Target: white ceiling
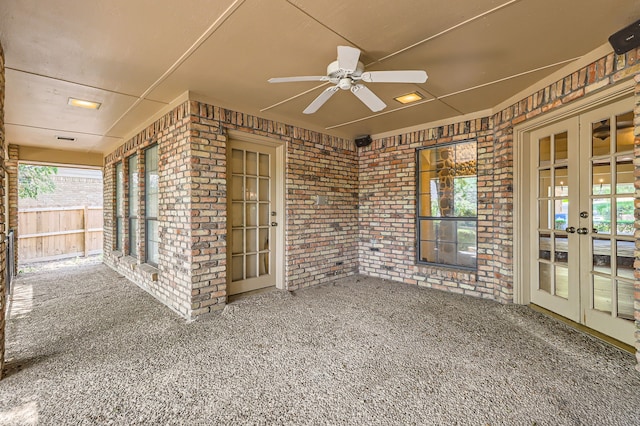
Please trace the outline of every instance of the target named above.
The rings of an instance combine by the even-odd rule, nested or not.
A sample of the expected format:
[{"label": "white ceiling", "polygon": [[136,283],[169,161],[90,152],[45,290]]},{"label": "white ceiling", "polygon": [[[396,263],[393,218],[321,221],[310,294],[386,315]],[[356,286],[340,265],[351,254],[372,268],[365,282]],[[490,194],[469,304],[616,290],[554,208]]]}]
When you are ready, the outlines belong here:
[{"label": "white ceiling", "polygon": [[[186,91],[224,107],[348,138],[366,134],[377,134],[489,109],[607,42],[608,36],[640,18],[640,2],[633,0],[371,0],[364,2],[337,0],[218,0],[214,1],[120,0],[97,2],[78,0],[5,0],[0,7],[0,37],[5,53],[6,77],[5,122],[8,143],[95,153],[108,153]],[[339,92],[313,116],[301,112],[326,86],[312,82],[269,84],[267,78],[300,75],[324,75],[327,64],[335,60],[337,45],[351,45],[363,50],[361,59],[370,70],[425,69],[430,77],[425,84],[371,84],[367,85],[389,106],[375,115],[349,92]],[[405,109],[392,98],[416,90],[425,95],[426,101]],[[68,97],[99,101],[103,106],[97,111],[68,106]],[[55,136],[76,136],[75,142],[60,142]]]}]

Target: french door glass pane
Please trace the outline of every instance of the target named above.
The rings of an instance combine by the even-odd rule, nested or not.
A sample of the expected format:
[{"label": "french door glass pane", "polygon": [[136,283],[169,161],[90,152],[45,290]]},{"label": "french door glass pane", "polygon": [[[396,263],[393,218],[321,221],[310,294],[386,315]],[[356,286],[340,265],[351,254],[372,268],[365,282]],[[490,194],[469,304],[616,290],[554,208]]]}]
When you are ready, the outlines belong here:
[{"label": "french door glass pane", "polygon": [[612,301],[611,297],[612,289],[612,283],[610,278],[600,277],[602,276],[593,275],[593,308],[602,312],[611,313],[612,307]]},{"label": "french door glass pane", "polygon": [[552,265],[547,263],[539,263],[539,289],[551,294],[552,286]]},{"label": "french door glass pane", "polygon": [[626,319],[633,320],[634,318],[634,287],[633,282],[627,281],[617,280],[617,305],[618,317]]},{"label": "french door glass pane", "polygon": [[616,199],[616,231],[618,235],[633,235],[634,231],[634,198],[620,197]]},{"label": "french door glass pane", "polygon": [[239,254],[243,252],[244,246],[243,241],[244,243],[244,231],[241,229],[237,230],[233,230],[232,233],[232,253],[235,254]]},{"label": "french door glass pane", "polygon": [[254,253],[258,251],[257,248],[257,233],[256,229],[246,229],[245,250],[246,253]]},{"label": "french door glass pane", "polygon": [[551,252],[552,248],[551,239],[551,235],[547,233],[542,233],[539,237],[539,258],[546,260],[551,260]]},{"label": "french door glass pane", "polygon": [[232,261],[232,281],[238,281],[244,279],[244,255],[239,255],[237,256],[233,256]]},{"label": "french door glass pane", "polygon": [[595,229],[598,234],[611,234],[611,199],[607,198],[592,199],[592,217],[593,229]]},{"label": "french door glass pane", "polygon": [[566,160],[568,157],[568,133],[566,132],[555,135],[554,140],[554,147],[555,161]]},{"label": "french door glass pane", "polygon": [[605,119],[603,120],[592,123],[592,155],[595,156],[607,155],[610,154],[610,147],[611,143],[610,136],[610,119]]},{"label": "french door glass pane", "polygon": [[634,167],[632,158],[625,157],[621,157],[617,159],[616,166],[616,194],[633,194],[635,189],[634,186]]},{"label": "french door glass pane", "polygon": [[544,169],[539,171],[539,197],[543,198],[552,197],[551,188],[551,170],[547,169]]},{"label": "french door glass pane", "polygon": [[555,168],[555,185],[554,194],[556,197],[560,196],[569,197],[568,176],[568,167],[564,166]]},{"label": "french door glass pane", "polygon": [[270,177],[270,159],[268,154],[261,154],[263,153],[259,154],[259,175],[263,177]]},{"label": "french door glass pane", "polygon": [[545,137],[540,139],[538,144],[539,148],[539,166],[544,166],[550,164],[551,160],[551,137]]},{"label": "french door glass pane", "polygon": [[254,278],[258,276],[258,257],[256,254],[246,255],[246,277],[247,279],[252,278]]},{"label": "french door glass pane", "polygon": [[555,266],[555,295],[564,299],[568,299],[568,268],[563,266]]},{"label": "french door glass pane", "polygon": [[611,194],[611,165],[607,162],[592,163],[592,195],[604,195]]},{"label": "french door glass pane", "polygon": [[241,176],[232,176],[232,182],[231,199],[234,201],[244,201],[244,178]]},{"label": "french door glass pane", "polygon": [[247,176],[257,176],[258,172],[257,153],[253,152],[246,151],[246,157],[245,172]]},{"label": "french door glass pane", "polygon": [[617,276],[632,279],[634,279],[634,256],[635,242],[630,241],[616,240],[616,258]]},{"label": "french door glass pane", "polygon": [[244,204],[241,202],[232,202],[232,215],[231,219],[232,223],[232,227],[240,227],[244,225]]},{"label": "french door glass pane", "polygon": [[552,204],[552,200],[539,200],[539,229],[550,229],[551,225],[551,220],[552,210],[551,208]]},{"label": "french door glass pane", "polygon": [[609,274],[611,274],[611,244],[609,239],[597,238],[592,238],[592,270],[598,272]]},{"label": "french door glass pane", "polygon": [[558,263],[568,263],[569,256],[568,247],[568,235],[555,235],[555,242],[554,246],[555,248],[554,261]]},{"label": "french door glass pane", "polygon": [[231,164],[232,174],[244,174],[244,151],[236,149],[233,149],[232,152]]},{"label": "french door glass pane", "polygon": [[634,113],[632,111],[616,116],[616,152],[621,152],[632,151],[634,146]]}]

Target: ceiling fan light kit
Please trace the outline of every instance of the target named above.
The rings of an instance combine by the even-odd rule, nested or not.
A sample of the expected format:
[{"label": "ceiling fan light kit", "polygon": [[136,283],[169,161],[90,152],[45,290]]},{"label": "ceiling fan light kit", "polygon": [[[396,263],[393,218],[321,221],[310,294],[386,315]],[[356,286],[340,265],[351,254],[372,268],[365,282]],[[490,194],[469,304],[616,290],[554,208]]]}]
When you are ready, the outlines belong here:
[{"label": "ceiling fan light kit", "polygon": [[373,112],[381,111],[387,106],[383,101],[361,82],[372,83],[424,83],[427,79],[426,71],[418,70],[372,71],[365,72],[365,66],[359,60],[361,52],[359,49],[347,46],[338,46],[337,50],[338,54],[337,60],[330,63],[327,67],[326,76],[305,76],[272,78],[267,81],[271,83],[310,81],[330,82],[335,85],[323,91],[302,113],[307,114],[313,114],[339,90],[349,90]]}]

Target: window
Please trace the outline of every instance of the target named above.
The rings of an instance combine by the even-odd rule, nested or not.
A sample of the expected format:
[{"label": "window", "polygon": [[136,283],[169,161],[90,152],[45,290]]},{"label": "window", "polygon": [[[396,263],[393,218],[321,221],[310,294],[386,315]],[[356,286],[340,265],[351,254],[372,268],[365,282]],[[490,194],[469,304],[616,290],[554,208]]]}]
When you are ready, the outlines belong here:
[{"label": "window", "polygon": [[158,153],[158,146],[156,145],[145,151],[145,243],[146,263],[154,265],[158,265],[159,249],[158,215],[159,201],[159,196]]},{"label": "window", "polygon": [[138,163],[138,154],[131,156],[128,160],[129,204],[128,214],[129,212],[129,254],[132,256],[138,256],[137,245],[139,206],[139,186]]},{"label": "window", "polygon": [[477,145],[474,140],[459,143],[436,146],[417,150],[417,203],[418,263],[433,264],[473,269],[477,266],[476,254],[477,250]]},{"label": "window", "polygon": [[116,200],[115,204],[116,220],[116,228],[115,232],[116,236],[115,246],[115,250],[123,250],[123,240],[124,236],[123,231],[124,205],[123,198],[124,190],[123,167],[122,161],[115,165],[116,180],[115,185],[115,194]]}]

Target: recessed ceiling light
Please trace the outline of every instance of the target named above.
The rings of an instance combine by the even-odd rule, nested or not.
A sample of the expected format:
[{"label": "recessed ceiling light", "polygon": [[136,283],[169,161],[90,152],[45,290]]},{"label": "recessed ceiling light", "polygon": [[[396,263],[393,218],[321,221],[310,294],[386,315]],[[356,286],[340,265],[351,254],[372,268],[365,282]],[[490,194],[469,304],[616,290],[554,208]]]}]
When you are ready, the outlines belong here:
[{"label": "recessed ceiling light", "polygon": [[84,108],[88,109],[92,109],[96,110],[100,108],[101,104],[102,103],[92,101],[84,100],[73,98],[70,97],[68,100],[68,104],[72,106]]},{"label": "recessed ceiling light", "polygon": [[407,104],[411,103],[416,102],[423,99],[423,97],[420,93],[416,92],[414,92],[393,98],[397,101],[403,104]]},{"label": "recessed ceiling light", "polygon": [[62,141],[72,141],[70,142],[76,141],[76,139],[75,137],[65,136],[56,136],[56,139]]}]

